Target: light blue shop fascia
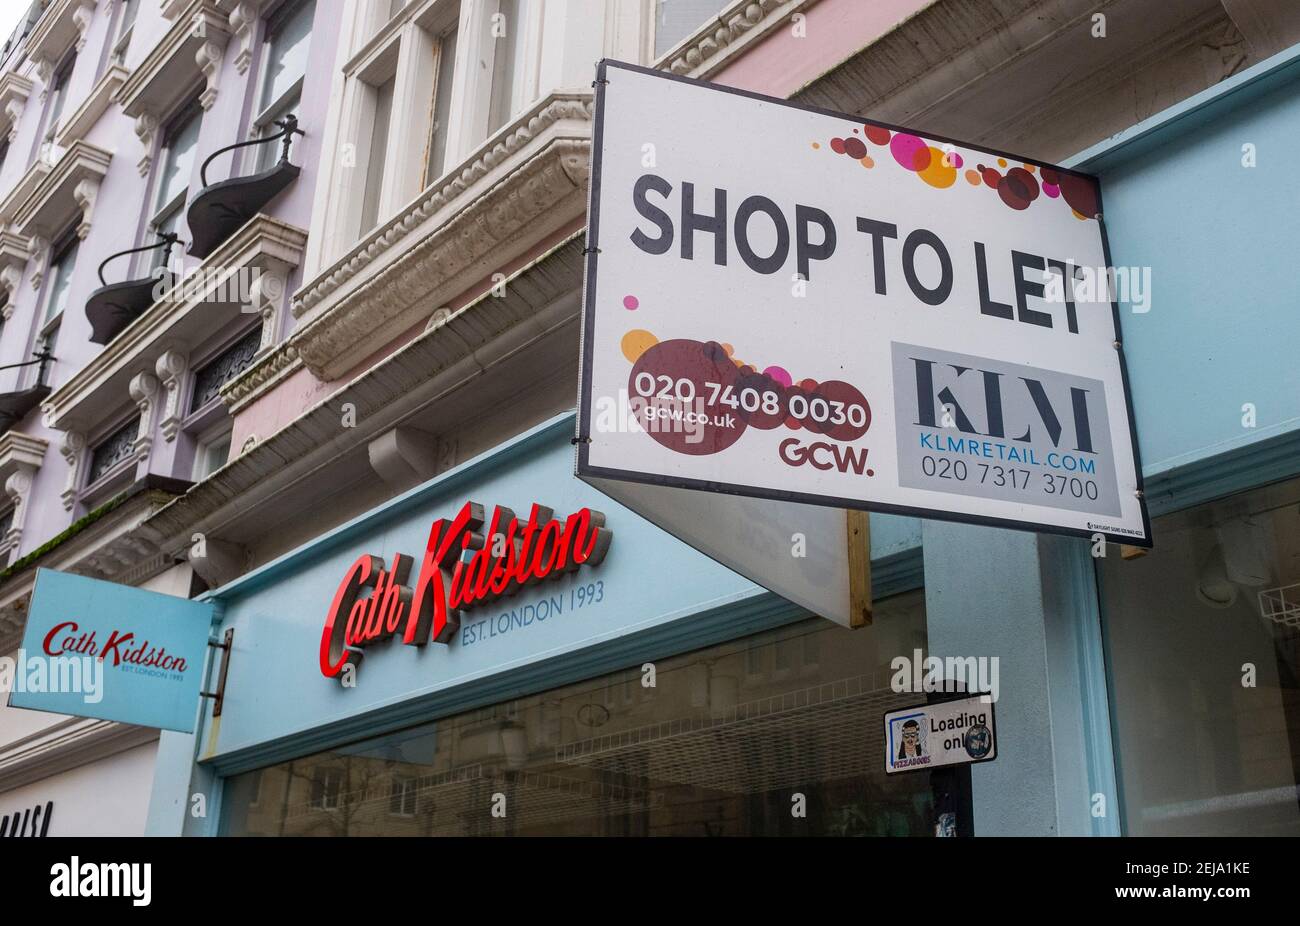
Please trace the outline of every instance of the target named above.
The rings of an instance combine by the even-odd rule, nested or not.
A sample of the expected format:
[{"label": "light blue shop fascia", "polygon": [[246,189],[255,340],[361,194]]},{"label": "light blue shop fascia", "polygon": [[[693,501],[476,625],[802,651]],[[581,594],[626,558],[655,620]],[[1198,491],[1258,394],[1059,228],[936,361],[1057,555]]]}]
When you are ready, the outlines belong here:
[{"label": "light blue shop fascia", "polygon": [[[209,703],[200,706],[196,735],[162,735],[148,824],[150,834],[214,835],[219,829],[222,778],[471,709],[520,697],[805,619],[809,614],[711,560],[572,476],[573,413],[562,414],[205,596],[220,603],[213,640],[234,629],[222,716],[214,721]],[[603,512],[615,537],[603,562],[466,615],[455,643],[411,648],[393,640],[367,648],[352,689],[321,675],[317,658],[328,605],[348,566],[360,555],[422,554],[432,520],[451,516],[469,499],[491,508],[501,503],[525,518],[533,501],[553,508],[558,518],[587,505]],[[921,586],[920,524],[911,519],[877,515],[872,522],[875,597],[879,599]],[[465,645],[464,629],[548,601],[547,619],[499,623],[507,631]],[[568,590],[601,582],[601,602],[575,609]],[[209,659],[207,688],[215,687],[220,657]],[[193,815],[194,795],[201,794],[204,816]]]},{"label": "light blue shop fascia", "polygon": [[[1300,46],[1234,76],[1083,152],[1065,165],[1099,175],[1112,265],[1151,269],[1150,311],[1134,312],[1132,298],[1119,306],[1147,502],[1154,517],[1300,474],[1300,366],[1293,357],[1300,340],[1300,273],[1293,255],[1300,232],[1300,177],[1292,167],[1296,125],[1300,125]],[[933,655],[1003,654],[1003,696],[998,705],[1000,759],[972,770],[977,834],[1118,834],[1122,815],[1116,781],[1123,764],[1112,743],[1110,717],[1114,699],[1106,673],[1096,567],[1087,542],[927,521],[923,525],[928,637]],[[1255,405],[1255,427],[1244,427],[1245,404]],[[1093,814],[1099,796],[1104,799],[1105,815]]]}]

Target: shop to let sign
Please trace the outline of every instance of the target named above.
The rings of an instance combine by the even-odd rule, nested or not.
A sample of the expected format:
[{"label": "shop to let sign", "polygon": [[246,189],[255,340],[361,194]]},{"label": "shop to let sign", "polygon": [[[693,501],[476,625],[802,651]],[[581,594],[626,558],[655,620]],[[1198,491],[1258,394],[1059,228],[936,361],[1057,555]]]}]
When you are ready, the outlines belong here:
[{"label": "shop to let sign", "polygon": [[141,726],[184,732],[193,732],[214,607],[211,602],[200,602],[80,576],[40,568],[36,577],[22,644],[14,662],[13,677],[5,680],[13,707],[110,720]]},{"label": "shop to let sign", "polygon": [[980,696],[919,706],[888,712],[884,716],[885,773],[925,770],[952,765],[991,761],[997,756],[996,728],[994,718],[993,703]]},{"label": "shop to let sign", "polygon": [[1116,308],[1106,281],[1108,257],[1096,179],[1077,172],[614,62],[599,68],[584,324],[577,473],[586,479],[624,481],[1109,538],[1138,546],[1150,544]]}]

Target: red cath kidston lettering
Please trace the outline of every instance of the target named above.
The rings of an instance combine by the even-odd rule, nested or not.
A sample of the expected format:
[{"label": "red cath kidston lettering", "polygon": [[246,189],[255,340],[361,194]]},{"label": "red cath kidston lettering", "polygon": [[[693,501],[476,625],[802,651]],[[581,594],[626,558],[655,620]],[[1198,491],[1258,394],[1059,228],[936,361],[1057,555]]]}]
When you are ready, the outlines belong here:
[{"label": "red cath kidston lettering", "polygon": [[400,634],[404,644],[422,646],[431,641],[448,644],[460,628],[461,613],[514,594],[529,585],[572,572],[583,565],[596,566],[601,562],[613,538],[602,513],[585,507],[558,522],[552,509],[534,503],[527,521],[522,523],[511,509],[498,505],[489,523],[482,505],[467,501],[454,518],[434,521],[413,587],[406,586],[413,559],[396,553],[389,571],[380,557],[364,554],[351,565],[336,591],[324,623],[320,646],[320,670],[327,679],[339,676],[346,665],[359,663],[365,646]]}]

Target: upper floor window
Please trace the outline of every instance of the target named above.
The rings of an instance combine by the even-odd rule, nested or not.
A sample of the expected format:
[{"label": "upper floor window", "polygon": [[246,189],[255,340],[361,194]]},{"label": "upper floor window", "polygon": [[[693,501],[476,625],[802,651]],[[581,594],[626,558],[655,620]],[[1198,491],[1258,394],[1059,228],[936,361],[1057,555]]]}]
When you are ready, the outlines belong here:
[{"label": "upper floor window", "polygon": [[[356,154],[346,168],[351,174],[345,194],[326,222],[349,244],[376,227],[500,129],[516,119],[537,94],[537,62],[541,4],[534,0],[447,0],[389,5],[388,0],[373,0],[371,20],[391,14],[376,36],[365,43],[344,67],[346,82],[340,143]],[[426,139],[423,148],[409,144],[412,135]]]},{"label": "upper floor window", "polygon": [[54,249],[49,270],[46,279],[48,280],[45,306],[41,322],[47,325],[60,319],[68,303],[71,281],[78,253],[80,241],[75,235],[70,234],[60,241]]},{"label": "upper floor window", "polygon": [[387,146],[392,118],[392,111],[396,80],[395,75],[389,77],[374,88],[373,109],[367,166],[361,214],[360,233],[364,234],[376,226],[380,216],[381,202],[388,165],[387,160]]},{"label": "upper floor window", "polygon": [[262,341],[262,327],[258,325],[196,372],[194,388],[190,408],[191,412],[198,411],[218,396],[222,386],[246,370],[252,363]]},{"label": "upper floor window", "polygon": [[124,65],[133,32],[134,23],[138,12],[139,0],[124,0],[120,5],[121,10],[116,29],[114,45],[111,54],[111,59],[114,64]]},{"label": "upper floor window", "polygon": [[[180,235],[190,179],[192,175],[202,116],[202,112],[197,105],[190,105],[173,122],[164,138],[162,155],[159,161],[161,165],[154,197],[154,211],[150,225],[156,235],[171,233]],[[166,264],[170,256],[164,248],[149,252],[153,257],[153,269]]]},{"label": "upper floor window", "polygon": [[490,74],[488,116],[485,136],[490,135],[505,124],[521,110],[526,94],[521,63],[524,52],[524,37],[532,0],[498,0],[496,13],[491,17],[488,34],[491,40],[488,44],[485,63]]},{"label": "upper floor window", "polygon": [[664,55],[711,20],[727,5],[728,0],[656,0],[654,55],[656,59]]},{"label": "upper floor window", "polygon": [[92,486],[124,460],[131,456],[139,430],[140,422],[138,416],[110,434],[97,444],[92,450],[87,476],[87,485]]},{"label": "upper floor window", "polygon": [[13,526],[15,512],[13,507],[8,507],[0,516],[0,567],[6,566],[10,555],[9,542],[9,534]]},{"label": "upper floor window", "polygon": [[[306,72],[312,25],[316,7],[315,0],[307,0],[289,5],[268,23],[268,36],[264,48],[264,61],[257,116],[254,121],[254,136],[260,138],[275,134],[278,130],[273,123],[299,108],[304,77]],[[279,157],[279,145],[268,144],[258,148],[257,171],[269,169]]]},{"label": "upper floor window", "polygon": [[426,162],[424,183],[428,185],[443,175],[448,168],[447,146],[449,134],[455,70],[458,29],[455,23],[439,35],[436,50],[437,57],[430,141]]},{"label": "upper floor window", "polygon": [[44,131],[42,137],[41,156],[48,159],[59,129],[59,124],[67,101],[68,89],[75,61],[75,54],[70,53],[53,73],[48,91]]}]

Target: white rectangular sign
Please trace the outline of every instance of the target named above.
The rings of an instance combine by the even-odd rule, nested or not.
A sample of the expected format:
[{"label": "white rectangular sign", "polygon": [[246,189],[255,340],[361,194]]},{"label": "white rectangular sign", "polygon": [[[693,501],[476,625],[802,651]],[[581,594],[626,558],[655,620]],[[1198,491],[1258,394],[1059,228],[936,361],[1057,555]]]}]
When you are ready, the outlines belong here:
[{"label": "white rectangular sign", "polygon": [[992,702],[985,702],[981,695],[963,699],[924,705],[889,712],[884,715],[885,772],[890,774],[898,772],[923,770],[958,764],[992,761],[997,755],[996,729]]},{"label": "white rectangular sign", "polygon": [[1115,303],[1111,300],[1099,189],[1093,177],[983,149],[607,60],[599,65],[584,316],[577,475],[1091,536],[1150,545]]}]

